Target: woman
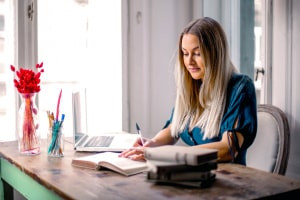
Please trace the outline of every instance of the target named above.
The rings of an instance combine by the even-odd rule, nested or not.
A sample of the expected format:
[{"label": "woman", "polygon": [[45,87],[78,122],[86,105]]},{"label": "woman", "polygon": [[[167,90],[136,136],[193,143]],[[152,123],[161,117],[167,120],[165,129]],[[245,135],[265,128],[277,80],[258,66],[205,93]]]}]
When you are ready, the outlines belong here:
[{"label": "woman", "polygon": [[232,161],[246,165],[246,153],[247,149],[252,143],[256,135],[257,125],[257,118],[255,88],[251,79],[245,75],[239,74],[236,71],[230,60],[227,41],[223,30],[219,23],[210,18],[206,17],[192,22],[185,28],[180,36],[178,54],[178,60],[175,70],[175,77],[177,89],[177,93],[175,105],[170,118],[163,129],[154,137],[143,145],[139,138],[132,148],[121,153],[120,156],[127,157],[136,160],[144,159],[143,153],[145,148],[176,143],[179,137],[192,148],[201,148],[201,147],[218,149],[218,160],[221,162]]}]

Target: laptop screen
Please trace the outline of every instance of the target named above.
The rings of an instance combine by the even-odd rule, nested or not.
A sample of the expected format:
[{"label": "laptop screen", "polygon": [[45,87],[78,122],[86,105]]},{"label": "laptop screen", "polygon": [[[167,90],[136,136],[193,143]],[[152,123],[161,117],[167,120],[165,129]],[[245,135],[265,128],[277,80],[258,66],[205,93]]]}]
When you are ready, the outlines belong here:
[{"label": "laptop screen", "polygon": [[72,93],[72,101],[73,121],[73,136],[74,144],[78,143],[79,140],[86,134],[87,134],[87,113],[86,94],[86,89],[81,89]]}]

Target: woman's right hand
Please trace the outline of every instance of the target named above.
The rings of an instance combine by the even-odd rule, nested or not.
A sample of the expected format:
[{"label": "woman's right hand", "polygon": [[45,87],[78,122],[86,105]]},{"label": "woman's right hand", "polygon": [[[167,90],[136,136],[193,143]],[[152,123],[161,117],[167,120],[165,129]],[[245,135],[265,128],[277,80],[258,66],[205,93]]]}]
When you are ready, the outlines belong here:
[{"label": "woman's right hand", "polygon": [[152,139],[148,139],[144,138],[143,139],[143,143],[142,142],[140,136],[135,142],[133,145],[133,147],[122,152],[119,156],[120,157],[131,158],[129,159],[136,160],[145,160],[144,153],[145,148],[150,147],[156,146],[154,141]]}]

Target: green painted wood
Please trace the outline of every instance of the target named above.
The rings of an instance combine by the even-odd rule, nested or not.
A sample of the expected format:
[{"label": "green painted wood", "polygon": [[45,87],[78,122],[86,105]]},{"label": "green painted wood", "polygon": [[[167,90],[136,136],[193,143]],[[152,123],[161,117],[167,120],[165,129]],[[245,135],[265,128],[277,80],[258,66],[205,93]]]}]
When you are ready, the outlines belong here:
[{"label": "green painted wood", "polygon": [[[1,175],[2,179],[6,181],[9,184],[15,189],[21,193],[22,195],[28,199],[37,200],[43,199],[46,200],[50,200],[61,199],[58,195],[39,184],[37,182],[27,175],[21,172],[21,170],[16,167],[3,158],[1,158]],[[1,181],[0,185],[3,182]]]}]

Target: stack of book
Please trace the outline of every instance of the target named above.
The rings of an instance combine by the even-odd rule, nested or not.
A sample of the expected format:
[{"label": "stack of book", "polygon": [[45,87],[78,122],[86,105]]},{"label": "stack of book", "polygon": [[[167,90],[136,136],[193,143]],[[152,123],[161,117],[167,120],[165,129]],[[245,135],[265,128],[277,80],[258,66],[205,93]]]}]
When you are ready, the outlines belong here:
[{"label": "stack of book", "polygon": [[207,187],[211,185],[215,180],[216,175],[213,170],[217,169],[217,153],[218,151],[214,149],[198,148],[182,146],[174,146],[168,145],[165,146],[150,148],[145,149],[145,157],[147,161],[148,170],[147,173],[147,180],[154,183],[179,185],[197,187]]}]

